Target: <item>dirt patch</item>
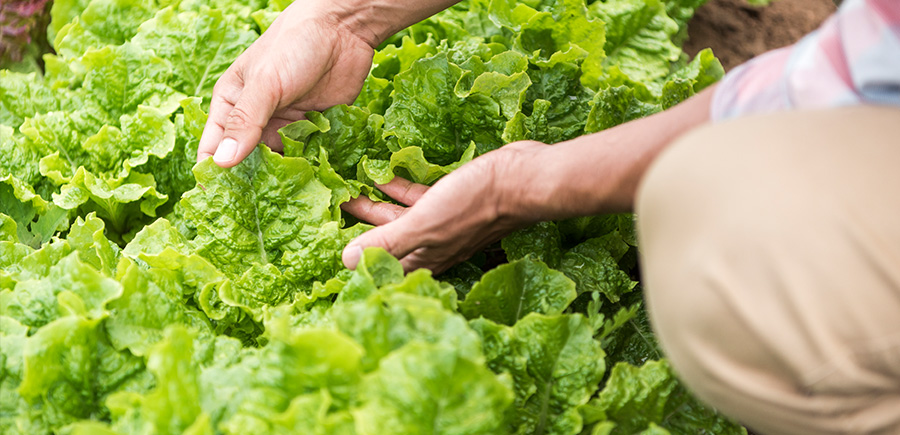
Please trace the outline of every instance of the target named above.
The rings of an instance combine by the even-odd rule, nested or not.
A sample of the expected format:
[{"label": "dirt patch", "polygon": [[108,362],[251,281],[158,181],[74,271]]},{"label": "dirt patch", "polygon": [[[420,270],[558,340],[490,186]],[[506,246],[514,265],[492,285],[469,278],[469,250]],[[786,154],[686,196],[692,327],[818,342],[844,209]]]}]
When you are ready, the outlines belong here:
[{"label": "dirt patch", "polygon": [[836,8],[832,0],[778,0],[765,7],[750,6],[745,0],[711,0],[698,10],[689,25],[689,38],[684,47],[685,51],[692,56],[705,47],[711,47],[727,71],[753,57],[770,50],[792,44],[811,31],[816,29]]}]

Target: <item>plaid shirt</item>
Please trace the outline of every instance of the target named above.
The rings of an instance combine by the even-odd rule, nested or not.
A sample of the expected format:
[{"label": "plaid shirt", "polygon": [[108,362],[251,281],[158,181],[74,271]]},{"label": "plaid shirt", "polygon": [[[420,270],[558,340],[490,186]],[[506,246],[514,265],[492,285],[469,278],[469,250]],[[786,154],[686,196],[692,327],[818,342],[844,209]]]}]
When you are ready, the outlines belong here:
[{"label": "plaid shirt", "polygon": [[750,114],[796,109],[815,109],[862,104],[874,104],[900,106],[900,0],[845,0],[837,12],[818,29],[794,45],[771,51],[751,60],[728,73],[717,89],[712,103],[711,114],[713,120],[722,120]]}]

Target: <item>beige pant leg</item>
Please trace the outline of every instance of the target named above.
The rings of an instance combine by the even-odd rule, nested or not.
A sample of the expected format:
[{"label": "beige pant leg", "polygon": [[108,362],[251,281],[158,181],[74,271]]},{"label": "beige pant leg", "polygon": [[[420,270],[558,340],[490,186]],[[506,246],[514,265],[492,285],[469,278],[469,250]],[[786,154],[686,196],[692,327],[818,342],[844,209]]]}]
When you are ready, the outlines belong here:
[{"label": "beige pant leg", "polygon": [[677,373],[700,398],[763,434],[900,433],[900,109],[860,107],[816,112],[797,112],[748,118],[704,127],[678,140],[654,162],[640,187],[637,210],[647,302],[654,328]]}]

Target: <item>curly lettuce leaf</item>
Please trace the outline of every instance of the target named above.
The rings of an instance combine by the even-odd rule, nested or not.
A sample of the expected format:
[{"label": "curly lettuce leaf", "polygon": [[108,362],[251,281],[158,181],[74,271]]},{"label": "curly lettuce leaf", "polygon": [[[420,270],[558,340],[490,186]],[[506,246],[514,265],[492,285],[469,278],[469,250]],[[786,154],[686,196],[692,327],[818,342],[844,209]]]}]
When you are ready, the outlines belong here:
[{"label": "curly lettuce leaf", "polygon": [[515,232],[506,237],[501,241],[501,245],[509,261],[513,261],[528,257],[544,262],[551,268],[558,268],[562,257],[561,237],[556,223],[550,222],[543,222]]},{"label": "curly lettuce leaf", "polygon": [[120,250],[118,246],[107,238],[105,223],[93,214],[88,214],[85,218],[78,217],[70,228],[66,240],[73,250],[77,250],[80,260],[106,276],[113,277],[116,273]]},{"label": "curly lettuce leaf", "polygon": [[474,141],[480,154],[504,145],[501,136],[507,122],[520,110],[525,97],[525,92],[531,83],[526,73],[520,72],[510,75],[494,72],[486,72],[476,77],[462,81],[464,70],[449,60],[446,53],[415,62],[410,69],[396,75],[394,82],[393,102],[385,114],[385,128],[396,135],[401,147],[416,146],[422,148],[425,159],[439,165],[447,165],[459,160],[470,143]]},{"label": "curly lettuce leaf", "polygon": [[42,409],[29,418],[43,421],[50,427],[59,427],[83,419],[109,417],[103,401],[117,389],[144,389],[149,387],[149,381],[145,376],[143,360],[128,353],[118,352],[107,343],[99,319],[88,319],[78,316],[69,316],[57,320],[41,328],[26,341],[23,352],[24,367],[23,378],[16,391],[29,403]]},{"label": "curly lettuce leaf", "polygon": [[230,169],[222,169],[208,158],[193,168],[198,186],[184,195],[182,202],[186,215],[198,228],[198,237],[195,241],[200,252],[227,273],[239,275],[251,264],[267,265],[273,263],[286,251],[302,247],[301,243],[309,232],[316,231],[321,224],[334,220],[335,212],[331,207],[331,191],[315,177],[314,169],[306,159],[283,157],[264,147],[258,147],[242,164]]},{"label": "curly lettuce leaf", "polygon": [[177,90],[187,95],[203,98],[206,103],[210,100],[213,87],[218,79],[243,50],[247,48],[259,35],[220,10],[203,8],[198,11],[176,12],[172,7],[161,10],[150,20],[143,23],[132,42],[146,49],[151,49],[160,57],[168,61],[172,69],[172,79],[169,83]]},{"label": "curly lettuce leaf", "polygon": [[175,135],[174,146],[171,151],[163,157],[150,155],[148,160],[142,171],[152,173],[157,183],[157,189],[168,196],[171,201],[178,201],[184,193],[194,188],[196,183],[191,169],[196,163],[197,152],[202,131],[207,119],[207,114],[201,109],[202,99],[194,97],[182,100],[180,104],[183,112],[175,115],[174,127]]},{"label": "curly lettuce leaf", "polygon": [[24,360],[23,353],[29,329],[12,318],[0,315],[0,432],[12,434],[24,434],[30,431],[38,432],[42,429],[35,428],[27,418],[27,410],[29,406],[16,390],[21,382],[24,375]]},{"label": "curly lettuce leaf", "polygon": [[563,255],[559,270],[575,281],[578,294],[596,291],[602,293],[610,302],[618,302],[623,295],[635,289],[637,282],[632,280],[628,274],[620,268],[619,262],[629,250],[629,245],[624,242],[618,232],[614,232],[602,237],[589,239],[573,248]]},{"label": "curly lettuce leaf", "polygon": [[41,173],[56,184],[62,186],[59,192],[54,194],[54,203],[67,210],[77,210],[83,215],[94,211],[108,223],[112,238],[118,243],[123,243],[135,229],[142,225],[145,216],[154,217],[157,208],[167,201],[167,197],[156,190],[156,183],[153,176],[135,171],[135,167],[144,166],[151,157],[165,157],[174,147],[174,128],[166,113],[151,107],[138,106],[133,114],[123,115],[119,121],[122,129],[109,125],[100,126],[95,134],[88,135],[98,123],[85,109],[70,113],[56,112],[34,118],[23,124],[22,131],[29,139],[27,144],[34,149],[41,150],[45,157],[40,160]]},{"label": "curly lettuce leaf", "polygon": [[62,109],[62,103],[66,94],[65,90],[54,90],[45,84],[36,73],[26,74],[17,73],[2,69],[0,73],[0,124],[17,129],[24,122],[25,118],[33,117],[36,113],[45,113]]},{"label": "curly lettuce leaf", "polygon": [[[156,386],[144,395],[132,392],[119,392],[110,397],[107,403],[114,421],[113,427],[120,433],[139,433],[143,430],[153,433],[165,434],[200,433],[204,433],[195,426],[210,426],[209,417],[203,414],[200,406],[202,397],[199,384],[199,373],[192,359],[194,351],[193,337],[184,327],[174,326],[165,331],[165,339],[151,347],[146,368],[155,376]],[[212,433],[211,427],[205,432]]]},{"label": "curly lettuce leaf", "polygon": [[605,427],[603,434],[631,434],[649,430],[655,433],[691,433],[746,434],[746,429],[730,421],[699,402],[679,383],[666,360],[650,361],[639,367],[624,363],[619,363],[613,368],[604,388],[596,399],[592,400],[585,410],[589,420],[602,420]]},{"label": "curly lettuce leaf", "polygon": [[218,291],[218,296],[228,304],[242,308],[259,321],[263,316],[263,308],[291,302],[302,291],[308,291],[315,280],[325,280],[341,269],[340,254],[344,245],[367,227],[359,226],[343,229],[338,226],[339,208],[332,201],[332,191],[319,179],[317,170],[306,159],[280,156],[265,147],[261,147],[240,165],[229,170],[221,169],[209,159],[197,165],[194,171],[199,186],[184,195],[182,202],[187,218],[197,227],[198,235],[193,242],[198,254],[209,260],[230,278]]},{"label": "curly lettuce leaf", "polygon": [[77,253],[72,253],[50,267],[45,277],[37,279],[27,279],[19,281],[13,290],[0,290],[0,315],[11,317],[25,325],[40,330],[45,325],[59,318],[76,315],[98,320],[106,316],[109,303],[122,295],[122,285],[114,279],[105,276],[79,259]]},{"label": "curly lettuce leaf", "polygon": [[36,249],[49,241],[51,237],[68,228],[69,220],[67,211],[53,204],[46,201],[40,196],[34,193],[33,188],[11,175],[0,177],[0,209],[15,223],[16,231],[16,240],[9,240],[24,244]]},{"label": "curly lettuce leaf", "polygon": [[588,134],[600,131],[637,119],[651,115],[661,111],[661,107],[654,101],[648,102],[642,99],[640,92],[630,87],[622,85],[599,90],[591,104],[592,108],[587,119],[585,130]]},{"label": "curly lettuce leaf", "polygon": [[601,19],[606,23],[606,43],[604,49],[608,55],[603,61],[604,65],[616,65],[627,75],[634,80],[650,85],[654,84],[669,73],[671,63],[677,61],[681,54],[681,49],[672,42],[672,37],[678,32],[678,24],[667,15],[665,5],[659,0],[640,1],[630,0],[611,0],[603,2],[596,2],[591,5],[590,12]]},{"label": "curly lettuce leaf", "polygon": [[378,370],[367,376],[363,383],[361,394],[362,407],[354,410],[353,414],[357,421],[357,432],[361,434],[381,434],[385,433],[404,434],[439,433],[459,434],[478,433],[496,433],[504,426],[505,414],[513,399],[507,379],[496,375],[486,368],[460,355],[458,351],[450,347],[416,342],[404,347],[381,360]]},{"label": "curly lettuce leaf", "polygon": [[167,197],[156,190],[155,181],[151,175],[133,172],[123,179],[107,179],[96,176],[80,166],[75,174],[58,194],[53,195],[54,203],[67,210],[76,210],[80,214],[95,213],[107,222],[110,239],[123,246],[145,222],[146,217],[155,217],[157,208],[166,203]]},{"label": "curly lettuce leaf", "polygon": [[532,313],[510,327],[497,324],[486,319],[471,320],[471,325],[482,337],[489,367],[496,371],[509,372],[513,378],[516,392],[513,419],[508,430],[513,433],[558,434],[578,434],[584,424],[578,408],[587,403],[597,389],[605,370],[604,353],[598,342],[593,339],[593,331],[589,321],[581,315],[548,316]]},{"label": "curly lettuce leaf", "polygon": [[446,165],[440,165],[429,162],[426,157],[423,149],[417,146],[411,146],[392,153],[389,161],[370,159],[366,156],[362,158],[359,167],[361,172],[359,179],[370,179],[376,183],[383,184],[390,182],[396,175],[421,184],[432,184],[442,177],[472,160],[476,152],[476,145],[474,141],[469,144],[458,160]]},{"label": "curly lettuce leaf", "polygon": [[40,173],[38,161],[43,155],[29,145],[24,136],[16,134],[13,128],[0,124],[0,176],[11,175],[30,185],[43,195],[48,189],[49,185]]},{"label": "curly lettuce leaf", "polygon": [[[360,358],[363,351],[356,343],[337,331],[318,329],[290,330],[285,323],[269,324],[268,334],[273,339],[266,347],[258,350],[245,350],[226,364],[214,364],[201,373],[202,400],[203,408],[225,433],[272,433],[291,424],[303,425],[304,420],[314,427],[314,433],[333,433],[327,430],[353,423],[347,409],[360,381]],[[318,412],[320,407],[302,406],[311,397],[318,397],[328,404],[329,414],[300,414],[304,411]],[[267,375],[259,376],[260,371]]]},{"label": "curly lettuce leaf", "polygon": [[366,299],[381,287],[386,285],[403,281],[404,277],[403,268],[399,261],[389,254],[382,248],[370,247],[365,249],[355,270],[344,286],[338,298],[338,302],[347,302]]},{"label": "curly lettuce leaf", "polygon": [[[469,329],[464,318],[456,313],[449,310],[436,299],[407,293],[384,293],[394,291],[384,288],[379,293],[380,297],[335,307],[334,319],[338,328],[361,345],[366,350],[361,360],[363,369],[367,372],[374,370],[381,359],[412,342],[422,342],[442,344],[454,349],[460,355],[473,361],[482,361],[481,344],[477,335]],[[394,286],[407,287],[406,291],[419,289],[410,287],[410,281]],[[437,283],[431,280],[431,287],[438,287]],[[411,282],[416,282],[423,277],[420,275]]]},{"label": "curly lettuce leaf", "polygon": [[584,1],[576,0],[560,0],[540,11],[536,10],[529,5],[509,0],[492,1],[490,7],[490,17],[493,22],[516,33],[515,44],[516,48],[530,55],[533,62],[539,65],[550,65],[562,61],[580,64],[583,72],[581,80],[588,88],[596,89],[596,79],[602,72],[602,62],[605,57],[606,28],[603,22],[589,15]]},{"label": "curly lettuce leaf", "polygon": [[134,43],[128,43],[118,46],[108,46],[99,49],[87,51],[80,60],[87,70],[83,86],[86,96],[94,101],[107,113],[109,121],[117,120],[120,116],[131,113],[141,105],[154,107],[167,114],[172,113],[179,105],[184,96],[170,87],[168,83],[176,78],[171,64],[147,48]]},{"label": "curly lettuce leaf", "polygon": [[367,108],[370,112],[384,115],[386,110],[391,104],[391,93],[394,89],[393,80],[396,74],[409,69],[413,63],[420,59],[432,56],[437,52],[437,42],[430,38],[418,43],[408,36],[403,36],[398,44],[388,44],[374,54],[372,68],[354,105]]},{"label": "curly lettuce leaf", "polygon": [[120,45],[131,39],[136,33],[140,24],[152,17],[158,5],[155,0],[142,1],[128,0],[90,0],[82,11],[73,19],[58,29],[53,40],[53,45],[57,53],[68,58],[78,58],[89,49],[102,47],[108,45]]},{"label": "curly lettuce leaf", "polygon": [[146,271],[131,261],[126,259],[119,267],[120,272],[118,277],[123,289],[121,296],[107,305],[113,312],[105,324],[111,344],[118,350],[129,349],[133,355],[144,356],[150,347],[161,340],[167,327],[173,325],[186,325],[203,334],[210,334],[209,325],[206,320],[198,311],[192,310],[183,303],[182,299],[185,292],[182,276],[168,269],[152,268]]},{"label": "curly lettuce leaf", "polygon": [[346,179],[352,179],[356,172],[356,166],[364,155],[374,158],[383,158],[387,156],[387,148],[383,141],[383,127],[384,119],[379,115],[370,114],[368,110],[353,106],[339,105],[321,112],[306,112],[306,119],[288,125],[279,130],[284,148],[284,155],[291,157],[304,157],[310,160],[316,160],[320,155],[320,149],[326,150],[329,163],[336,173]]},{"label": "curly lettuce leaf", "polygon": [[465,300],[460,303],[460,313],[471,319],[481,317],[506,325],[512,325],[530,313],[539,313],[551,315],[562,313],[576,297],[575,284],[563,274],[549,268],[542,262],[530,259],[522,259],[498,267],[486,273],[467,295]]}]

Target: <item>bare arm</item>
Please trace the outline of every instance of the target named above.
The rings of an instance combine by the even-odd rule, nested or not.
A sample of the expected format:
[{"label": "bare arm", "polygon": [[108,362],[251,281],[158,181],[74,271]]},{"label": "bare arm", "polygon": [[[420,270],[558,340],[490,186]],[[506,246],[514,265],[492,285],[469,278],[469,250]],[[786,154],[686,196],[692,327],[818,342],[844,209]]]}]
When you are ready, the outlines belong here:
[{"label": "bare arm", "polygon": [[400,259],[407,270],[423,267],[440,272],[465,259],[512,231],[536,222],[632,210],[638,185],[651,162],[678,136],[708,121],[712,88],[667,111],[604,131],[551,146],[535,142],[518,142],[481,156],[445,177],[430,188],[399,179],[379,188],[409,208],[373,202],[362,196],[345,204],[344,209],[358,217],[380,226],[362,235],[348,245],[344,252],[344,262],[349,267],[355,267],[362,249],[371,246],[381,246]]},{"label": "bare arm", "polygon": [[523,182],[507,185],[511,209],[502,212],[515,216],[534,209],[533,220],[547,220],[619,212],[629,212],[633,210],[637,187],[646,170],[658,154],[675,139],[690,130],[709,121],[710,104],[715,85],[688,100],[666,111],[594,134],[583,136],[567,142],[544,148],[522,163],[516,165],[526,174],[519,176],[511,174],[503,178],[518,178]]},{"label": "bare arm", "polygon": [[[335,22],[345,26],[354,34],[366,41],[374,48],[389,37],[399,31],[447,8],[460,0],[377,0],[373,1],[361,0],[315,0],[317,5],[312,8],[321,8],[323,13],[334,17]],[[310,8],[309,1],[301,7]]]}]

